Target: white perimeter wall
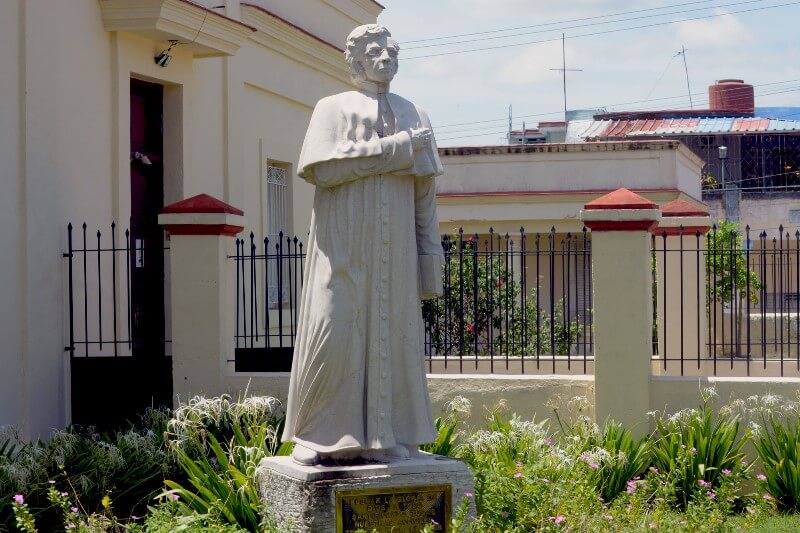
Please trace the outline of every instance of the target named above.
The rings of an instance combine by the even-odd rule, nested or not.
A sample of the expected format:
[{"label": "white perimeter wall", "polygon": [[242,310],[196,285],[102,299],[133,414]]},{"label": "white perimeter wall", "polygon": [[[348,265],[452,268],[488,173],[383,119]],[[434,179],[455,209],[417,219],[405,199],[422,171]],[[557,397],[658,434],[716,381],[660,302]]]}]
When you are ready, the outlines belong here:
[{"label": "white perimeter wall", "polygon": [[[446,404],[456,396],[466,397],[472,404],[471,416],[465,422],[471,428],[483,428],[486,411],[504,402],[508,413],[515,413],[526,420],[550,419],[551,423],[555,423],[552,405],[565,406],[569,400],[579,396],[587,398],[590,407],[586,414],[593,417],[594,393],[594,376],[512,375],[468,375],[428,374],[428,383],[435,417],[446,413]],[[669,377],[653,376],[651,381],[649,410],[670,413],[686,408],[694,408],[702,405],[702,389],[713,387],[719,396],[711,402],[717,408],[739,398],[745,399],[752,395],[776,394],[788,399],[796,399],[800,393],[800,378],[755,378]],[[251,395],[266,395],[275,397],[285,402],[288,395],[289,373],[273,373],[225,378],[225,388],[235,397],[247,389]],[[617,394],[626,395],[623,387]]]}]

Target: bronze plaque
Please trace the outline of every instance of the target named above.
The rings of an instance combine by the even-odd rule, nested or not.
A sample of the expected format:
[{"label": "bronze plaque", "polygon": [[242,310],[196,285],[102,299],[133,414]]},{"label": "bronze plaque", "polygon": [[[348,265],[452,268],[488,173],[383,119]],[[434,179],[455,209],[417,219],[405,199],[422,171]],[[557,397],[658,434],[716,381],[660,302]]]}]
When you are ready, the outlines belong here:
[{"label": "bronze plaque", "polygon": [[398,533],[417,533],[427,525],[432,525],[434,531],[450,532],[449,524],[451,517],[451,485],[427,485],[392,488],[381,488],[360,490],[340,491],[336,493],[336,507],[337,533],[352,533],[359,530]]}]

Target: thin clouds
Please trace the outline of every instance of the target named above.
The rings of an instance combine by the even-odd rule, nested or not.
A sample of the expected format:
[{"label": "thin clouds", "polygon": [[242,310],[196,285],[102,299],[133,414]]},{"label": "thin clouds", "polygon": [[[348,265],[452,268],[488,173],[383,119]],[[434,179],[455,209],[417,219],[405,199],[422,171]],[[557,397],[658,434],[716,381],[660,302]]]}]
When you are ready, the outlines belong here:
[{"label": "thin clouds", "polygon": [[[670,59],[685,44],[692,91],[703,93],[716,79],[741,78],[753,84],[800,78],[800,47],[794,22],[800,15],[800,6],[738,14],[605,35],[571,39],[567,30],[567,68],[582,68],[584,72],[568,73],[568,107],[573,109],[668,97],[679,98],[620,107],[615,109],[688,107],[686,80],[681,58]],[[558,41],[481,52],[403,61],[403,56],[416,55],[413,50],[401,50],[401,69],[392,89],[426,108],[435,126],[496,119],[496,122],[460,126],[437,131],[437,138],[484,134],[441,142],[442,146],[497,143],[507,125],[508,104],[513,104],[515,129],[521,127],[523,119],[531,126],[539,120],[557,120],[563,112],[561,74],[548,69],[561,67],[560,31],[540,35]],[[522,0],[380,0],[387,8],[380,18],[402,45],[402,41],[537,24],[670,5],[666,0],[649,0],[635,3],[622,0],[575,0],[552,2]],[[800,105],[800,92],[757,97],[757,105]],[[696,108],[706,105],[704,96],[693,97]]]}]

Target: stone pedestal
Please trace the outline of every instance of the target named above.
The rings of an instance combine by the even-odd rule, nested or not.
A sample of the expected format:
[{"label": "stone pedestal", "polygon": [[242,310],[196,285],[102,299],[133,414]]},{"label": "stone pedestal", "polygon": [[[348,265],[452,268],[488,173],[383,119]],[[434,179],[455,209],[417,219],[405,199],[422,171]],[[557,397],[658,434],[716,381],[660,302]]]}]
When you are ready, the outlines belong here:
[{"label": "stone pedestal", "polygon": [[[416,522],[431,523],[423,518],[428,507],[434,506],[438,494],[439,506],[446,505],[455,513],[465,497],[469,498],[470,512],[474,517],[474,504],[467,494],[473,490],[473,475],[465,463],[453,459],[422,453],[419,457],[385,463],[374,463],[340,466],[304,466],[296,464],[288,457],[276,457],[265,459],[259,469],[257,476],[260,492],[268,507],[268,511],[277,521],[281,531],[304,533],[326,533],[356,531],[340,520],[337,528],[337,508],[342,508],[342,499],[353,505],[349,512],[352,519],[354,509],[360,517],[358,523],[366,530],[388,531],[390,521],[395,533],[415,533],[423,527]],[[437,531],[449,531],[449,524],[441,524]],[[450,501],[443,501],[442,493],[450,492]],[[384,521],[377,526],[369,520]]]}]

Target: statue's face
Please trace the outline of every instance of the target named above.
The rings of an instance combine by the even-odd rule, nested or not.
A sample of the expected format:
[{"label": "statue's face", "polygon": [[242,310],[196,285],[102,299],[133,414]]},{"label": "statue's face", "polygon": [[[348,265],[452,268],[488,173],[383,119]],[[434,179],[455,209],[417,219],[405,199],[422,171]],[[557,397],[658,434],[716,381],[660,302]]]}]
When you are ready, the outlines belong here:
[{"label": "statue's face", "polygon": [[389,39],[384,35],[380,35],[373,38],[366,43],[361,61],[367,80],[378,83],[387,83],[391,81],[396,73],[398,68],[398,50],[394,42]]}]

